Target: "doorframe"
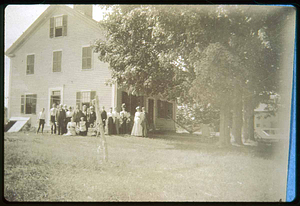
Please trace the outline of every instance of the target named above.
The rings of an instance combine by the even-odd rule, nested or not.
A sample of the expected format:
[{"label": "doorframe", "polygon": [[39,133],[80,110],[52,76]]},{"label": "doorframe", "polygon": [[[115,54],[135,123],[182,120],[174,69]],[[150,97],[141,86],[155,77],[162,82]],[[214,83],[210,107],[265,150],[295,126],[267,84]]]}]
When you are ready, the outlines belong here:
[{"label": "doorframe", "polygon": [[61,97],[61,104],[63,104],[63,98],[64,100],[63,95],[64,95],[63,91],[63,87],[52,87],[54,88],[49,88],[48,91],[48,106],[46,112],[47,110],[47,114],[49,114],[48,117],[47,126],[50,126],[50,120],[51,116],[50,115],[51,99],[51,95],[53,91],[60,91]]}]

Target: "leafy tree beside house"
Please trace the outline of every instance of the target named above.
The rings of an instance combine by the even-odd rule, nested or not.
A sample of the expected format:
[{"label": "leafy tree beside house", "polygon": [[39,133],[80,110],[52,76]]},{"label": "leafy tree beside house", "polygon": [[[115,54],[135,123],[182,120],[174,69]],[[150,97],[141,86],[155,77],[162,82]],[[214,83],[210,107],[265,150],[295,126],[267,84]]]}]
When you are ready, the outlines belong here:
[{"label": "leafy tree beside house", "polygon": [[[189,124],[194,120],[198,122],[204,121],[200,109],[207,110],[209,105],[220,111],[221,143],[228,144],[230,138],[229,121],[232,109],[233,117],[232,132],[236,142],[241,144],[241,130],[244,122],[244,137],[253,139],[253,111],[258,103],[268,101],[270,95],[278,93],[280,72],[282,68],[278,67],[280,59],[280,35],[275,32],[282,29],[284,20],[290,8],[278,7],[217,6],[200,7],[152,6],[146,6],[113,6],[112,11],[101,24],[107,31],[107,37],[106,41],[99,40],[95,42],[96,52],[100,52],[99,59],[109,63],[112,70],[112,81],[136,94],[150,95],[161,94],[169,99],[179,99],[184,108],[196,105],[200,110],[189,108],[191,115],[182,115],[182,120]],[[184,119],[185,116],[193,119]]]}]

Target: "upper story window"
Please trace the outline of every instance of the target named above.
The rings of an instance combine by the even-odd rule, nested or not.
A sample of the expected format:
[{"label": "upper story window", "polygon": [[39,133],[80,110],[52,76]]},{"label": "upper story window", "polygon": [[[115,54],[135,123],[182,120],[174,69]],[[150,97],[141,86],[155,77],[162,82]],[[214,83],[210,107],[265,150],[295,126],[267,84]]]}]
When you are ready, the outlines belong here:
[{"label": "upper story window", "polygon": [[62,24],[63,18],[61,17],[56,17],[55,20],[55,37],[62,36],[62,31],[63,27]]},{"label": "upper story window", "polygon": [[54,52],[53,53],[53,72],[61,72],[61,64],[62,60],[61,62],[62,58],[62,51],[56,51]]},{"label": "upper story window", "polygon": [[90,47],[83,47],[82,50],[82,69],[84,70],[93,68],[92,67],[92,48]]},{"label": "upper story window", "polygon": [[29,74],[34,74],[34,62],[35,56],[33,55],[27,55],[27,67],[26,72],[27,76]]},{"label": "upper story window", "polygon": [[68,35],[67,34],[67,15],[62,15],[64,16],[59,16],[50,18],[50,38],[64,36]]}]

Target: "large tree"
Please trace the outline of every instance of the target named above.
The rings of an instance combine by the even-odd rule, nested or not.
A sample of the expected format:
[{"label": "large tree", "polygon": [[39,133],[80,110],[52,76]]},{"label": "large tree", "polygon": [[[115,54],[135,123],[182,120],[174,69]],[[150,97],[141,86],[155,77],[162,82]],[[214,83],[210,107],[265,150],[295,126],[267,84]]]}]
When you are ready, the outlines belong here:
[{"label": "large tree", "polygon": [[[198,58],[197,62],[200,73],[195,81],[195,89],[191,89],[193,94],[203,96],[207,96],[211,101],[213,92],[215,92],[215,99],[221,101],[221,115],[223,124],[221,124],[221,136],[229,141],[229,117],[230,113],[228,110],[232,109],[233,117],[232,134],[237,144],[242,144],[241,134],[244,110],[244,138],[249,139],[253,138],[254,108],[261,102],[268,102],[270,94],[275,94],[278,90],[279,86],[278,82],[279,72],[279,49],[276,29],[283,28],[283,24],[277,16],[287,15],[286,8],[274,7],[265,7],[219,6],[216,11],[218,13],[205,21],[209,25],[205,33],[209,37],[208,46],[205,50],[196,54]],[[193,93],[201,87],[213,87],[213,91],[201,93]],[[214,66],[223,71],[228,67],[232,68],[228,75],[223,74],[213,67]],[[215,81],[211,81],[211,78],[203,71],[214,72]],[[221,54],[229,53],[232,58],[225,61]],[[219,79],[220,74],[227,81]],[[220,32],[216,32],[214,28],[220,28]],[[218,88],[222,88],[225,92],[220,91]],[[227,108],[230,104],[233,108]],[[217,44],[220,49],[216,49]],[[274,28],[266,27],[269,25]],[[210,81],[208,85],[207,81]]]},{"label": "large tree", "polygon": [[187,72],[180,68],[180,63],[178,63],[178,55],[170,54],[167,51],[172,49],[166,41],[170,41],[171,37],[164,33],[159,25],[159,14],[155,7],[132,6],[126,7],[114,7],[113,12],[109,14],[108,18],[100,24],[107,30],[106,40],[100,40],[95,42],[96,52],[100,52],[99,59],[109,63],[112,70],[112,81],[117,82],[118,86],[130,90],[133,94],[154,95],[161,94],[171,99],[175,99],[174,95],[180,91],[184,91],[185,87],[184,83],[187,78]]},{"label": "large tree", "polygon": [[183,103],[187,105],[202,104],[204,109],[210,104],[221,109],[221,138],[225,144],[229,141],[229,121],[231,109],[233,109],[233,134],[237,143],[241,143],[241,134],[243,111],[245,125],[252,125],[244,130],[244,135],[250,138],[254,136],[248,132],[253,130],[253,112],[258,103],[267,101],[270,94],[275,94],[278,86],[278,72],[282,68],[278,68],[278,58],[280,45],[275,31],[282,28],[281,19],[277,17],[286,13],[286,8],[276,7],[222,6],[148,6],[113,6],[112,11],[101,24],[106,30],[106,41],[99,40],[95,43],[96,51],[100,53],[99,59],[109,63],[112,70],[112,81],[117,82],[119,86],[127,89],[136,94],[152,95],[160,94],[169,99],[180,98]]}]

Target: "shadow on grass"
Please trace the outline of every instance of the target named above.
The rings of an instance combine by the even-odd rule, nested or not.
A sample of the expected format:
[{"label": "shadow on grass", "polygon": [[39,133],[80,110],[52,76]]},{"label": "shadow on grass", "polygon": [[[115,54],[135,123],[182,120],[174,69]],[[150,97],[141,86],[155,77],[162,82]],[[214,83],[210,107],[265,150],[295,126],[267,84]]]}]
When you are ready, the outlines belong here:
[{"label": "shadow on grass", "polygon": [[219,137],[215,136],[208,137],[204,137],[201,135],[196,134],[176,133],[151,133],[148,138],[153,139],[165,140],[170,147],[166,150],[177,150],[192,151],[207,152],[222,155],[230,153],[233,153],[237,155],[247,155],[260,158],[267,159],[272,159],[276,158],[281,155],[284,149],[284,145],[280,143],[272,144],[258,144],[258,146],[251,146],[247,145],[235,146],[231,145],[222,147],[219,147],[217,144]]}]

